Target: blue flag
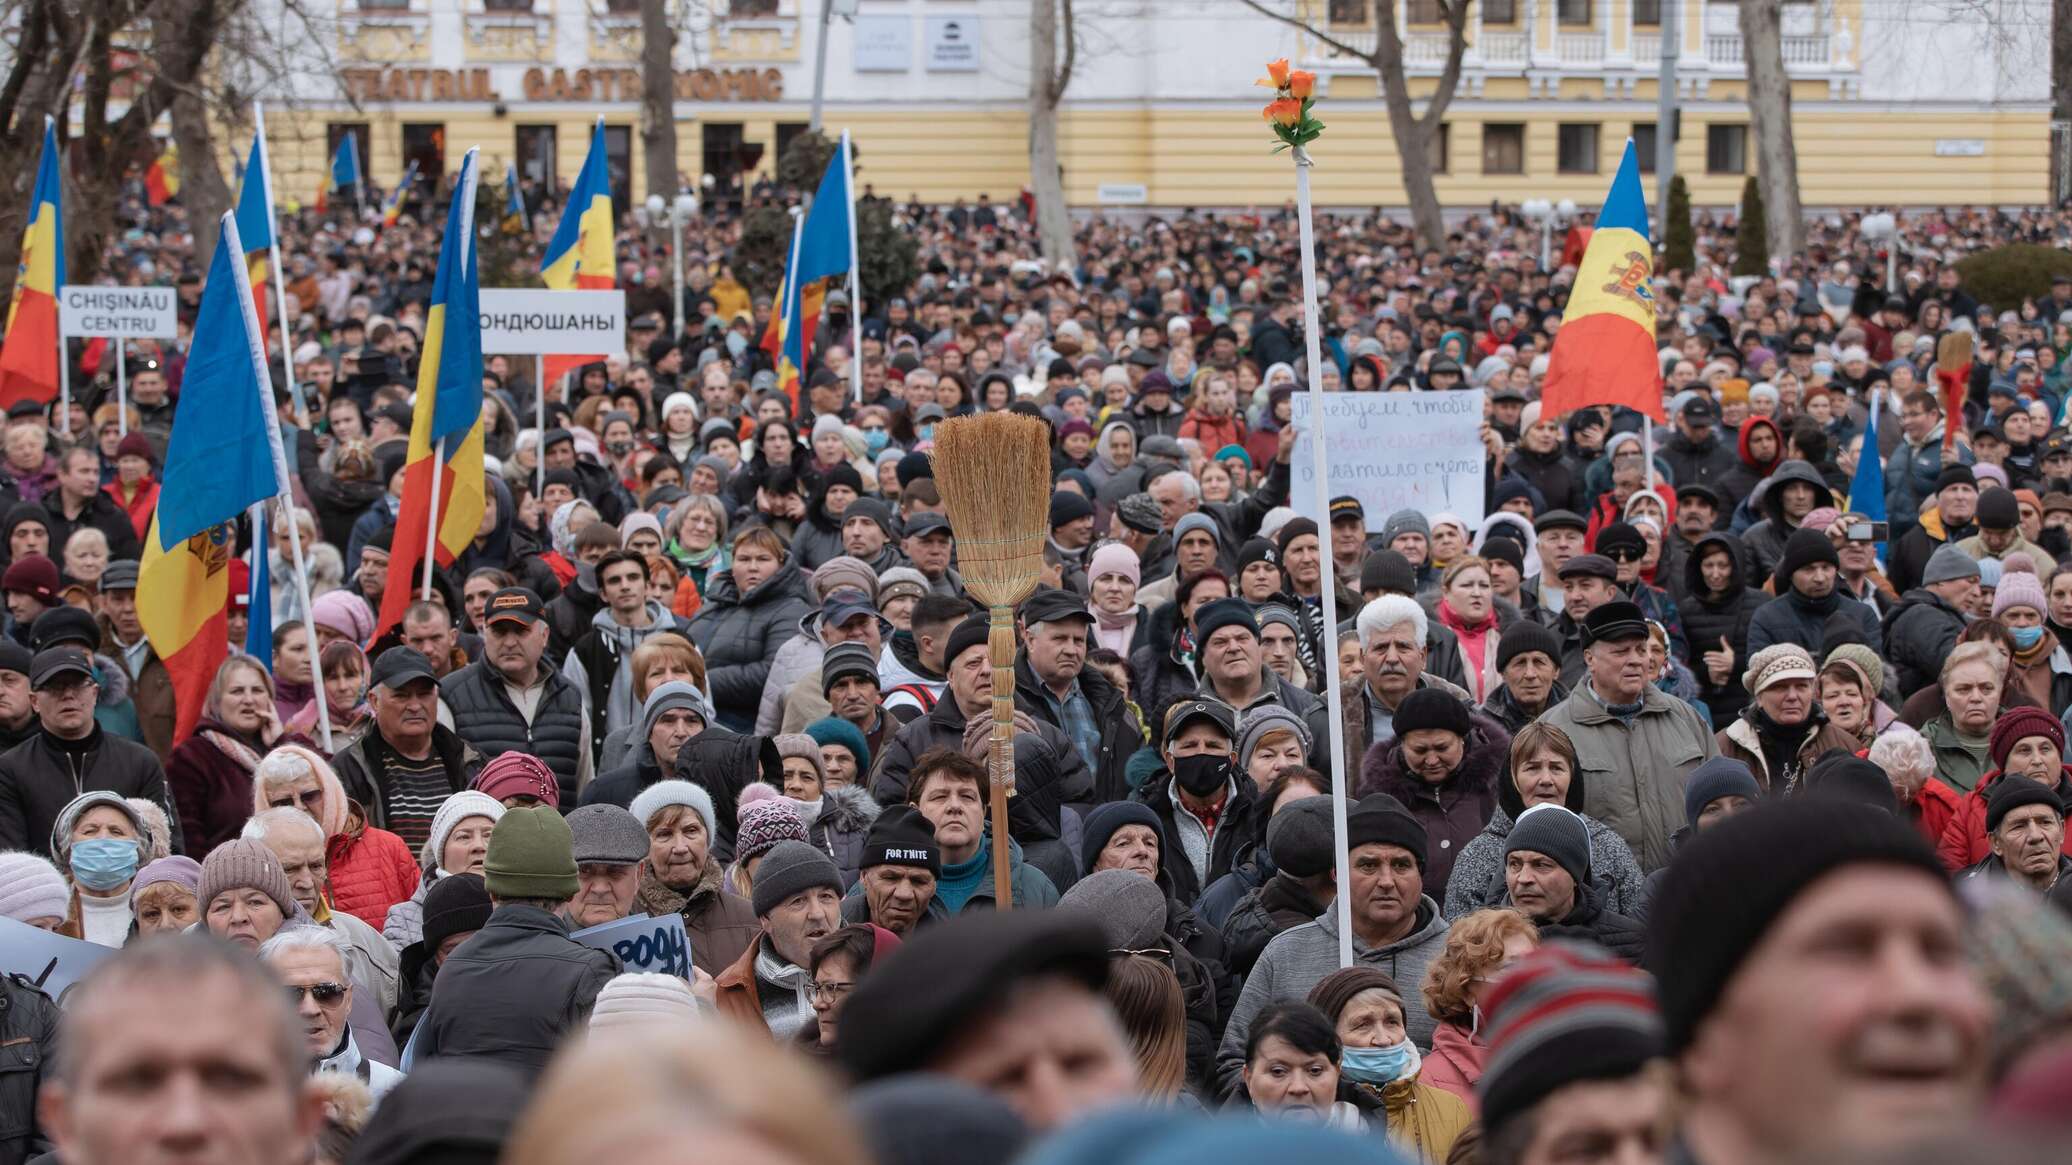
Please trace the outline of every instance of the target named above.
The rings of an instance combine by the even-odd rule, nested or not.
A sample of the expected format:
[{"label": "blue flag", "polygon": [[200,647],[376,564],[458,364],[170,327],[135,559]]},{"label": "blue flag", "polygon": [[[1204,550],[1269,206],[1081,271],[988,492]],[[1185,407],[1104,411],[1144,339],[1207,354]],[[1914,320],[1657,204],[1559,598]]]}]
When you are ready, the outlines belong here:
[{"label": "blue flag", "polygon": [[260,379],[263,346],[255,333],[249,292],[239,293],[243,259],[232,217],[227,215],[206,279],[165,459],[157,517],[162,545],[172,546],[239,515],[256,502],[276,496],[282,488],[271,453],[267,421],[272,399],[271,386]]},{"label": "blue flag", "polygon": [[781,309],[786,322],[784,353],[795,369],[805,369],[804,322],[800,317],[804,290],[809,283],[850,270],[853,205],[849,177],[849,156],[845,137],[843,147],[830,160],[798,236],[793,262],[785,276]]},{"label": "blue flag", "polygon": [[1878,433],[1879,414],[1885,406],[1881,390],[1875,394],[1863,439],[1862,451],[1849,489],[1848,506],[1852,512],[1864,515],[1874,521],[1885,521],[1887,516],[1885,495],[1886,491]]},{"label": "blue flag", "polygon": [[332,188],[357,187],[361,181],[359,161],[355,137],[349,133],[342,137],[331,161],[330,171]]}]

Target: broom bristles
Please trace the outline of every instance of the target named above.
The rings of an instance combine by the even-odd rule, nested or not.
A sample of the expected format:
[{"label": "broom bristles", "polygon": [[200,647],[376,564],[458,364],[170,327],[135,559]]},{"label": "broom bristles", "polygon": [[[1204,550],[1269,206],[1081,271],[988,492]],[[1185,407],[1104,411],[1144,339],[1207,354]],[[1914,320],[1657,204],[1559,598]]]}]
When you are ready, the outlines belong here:
[{"label": "broom bristles", "polygon": [[970,594],[987,606],[1016,605],[1034,589],[1042,568],[1042,545],[1048,531],[1050,488],[1049,427],[1040,419],[1008,412],[992,412],[948,420],[937,425],[931,456],[936,484],[947,510],[955,540],[959,571]]},{"label": "broom bristles", "polygon": [[1962,371],[1972,361],[1974,340],[1972,333],[1965,331],[1953,331],[1944,335],[1939,342],[1937,354],[1937,371],[1953,375]]}]

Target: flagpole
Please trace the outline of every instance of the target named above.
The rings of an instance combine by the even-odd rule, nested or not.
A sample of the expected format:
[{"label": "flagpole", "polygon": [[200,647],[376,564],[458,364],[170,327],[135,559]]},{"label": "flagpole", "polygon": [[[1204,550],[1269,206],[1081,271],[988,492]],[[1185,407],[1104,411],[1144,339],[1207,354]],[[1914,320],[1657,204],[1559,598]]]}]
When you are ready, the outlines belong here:
[{"label": "flagpole", "polygon": [[[1308,435],[1312,459],[1316,513],[1321,516],[1330,514],[1328,462],[1322,424],[1325,407],[1323,381],[1310,175],[1313,162],[1303,147],[1292,149],[1296,166],[1302,269],[1308,391],[1311,405]],[[1325,668],[1333,797],[1336,876],[1340,890],[1351,885],[1349,853],[1344,841],[1348,836],[1348,781],[1343,760],[1345,753],[1345,725],[1339,669],[1327,663]],[[1343,892],[1336,895],[1339,966],[1353,967],[1351,896]],[[1336,600],[1335,570],[1327,569],[1320,589],[1325,627],[1334,635],[1339,622]],[[1335,640],[1325,645],[1332,654],[1326,660],[1335,659]]]},{"label": "flagpole", "polygon": [[116,337],[117,372],[118,376],[118,422],[119,436],[127,436],[127,402],[125,345],[123,337]]},{"label": "flagpole", "polygon": [[536,471],[535,500],[540,499],[544,491],[544,439],[546,431],[546,379],[544,354],[537,354],[536,359],[535,391],[536,405],[536,431],[538,438],[535,449]]},{"label": "flagpole", "polygon": [[861,406],[863,390],[860,347],[860,324],[863,308],[860,292],[860,267],[858,235],[857,190],[854,174],[850,132],[845,127],[841,140],[841,155],[848,195],[849,282],[851,305],[850,317],[852,330],[848,352],[853,398]]},{"label": "flagpole", "polygon": [[280,325],[280,337],[283,373],[290,391],[299,427],[306,430],[311,424],[303,388],[293,374],[291,351],[292,336],[285,298],[285,285],[288,274],[284,237],[279,228],[274,199],[270,148],[267,144],[263,104],[255,99],[253,106],[261,164],[261,179],[264,183],[265,205],[269,230],[273,243],[274,280]]},{"label": "flagpole", "polygon": [[1656,486],[1656,475],[1653,461],[1654,451],[1653,420],[1651,416],[1643,413],[1643,451],[1645,474],[1645,488],[1652,493]]},{"label": "flagpole", "polygon": [[[781,314],[779,355],[777,359],[778,389],[784,391],[784,365],[790,341],[790,333],[795,324],[802,329],[803,319],[793,319],[803,311],[802,294],[797,285],[796,275],[806,212],[803,206],[789,208],[795,225],[782,287],[783,297],[777,308]],[[794,376],[801,386],[791,394],[792,418],[798,418],[803,391],[804,365],[807,355],[801,336],[800,349],[800,367],[794,367]]]},{"label": "flagpole", "polygon": [[61,327],[57,339],[57,349],[61,388],[60,433],[68,438],[71,434],[70,415],[69,362],[68,342]]},{"label": "flagpole", "polygon": [[431,458],[432,464],[425,554],[420,598],[428,603],[432,600],[433,574],[436,568],[436,553],[439,530],[439,494],[442,465],[444,458],[443,441],[435,440],[431,444]]},{"label": "flagpole", "polygon": [[[312,625],[308,621],[313,608],[306,563],[295,518],[289,474],[277,411],[272,395],[267,359],[259,334],[258,319],[241,242],[236,230],[234,213],[224,213],[220,227],[228,236],[238,300],[246,321],[248,347],[259,388],[276,477],[277,493],[287,519],[299,595],[304,613],[305,633],[312,655],[314,697],[321,745],[327,754],[334,749],[320,664]],[[265,553],[265,547],[255,547],[256,552]]]}]

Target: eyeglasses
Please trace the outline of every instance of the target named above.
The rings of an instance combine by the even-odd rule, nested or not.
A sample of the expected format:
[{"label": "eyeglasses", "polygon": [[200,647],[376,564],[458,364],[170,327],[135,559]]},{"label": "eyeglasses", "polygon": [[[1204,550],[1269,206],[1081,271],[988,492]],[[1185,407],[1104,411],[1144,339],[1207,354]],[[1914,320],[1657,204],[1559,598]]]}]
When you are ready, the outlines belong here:
[{"label": "eyeglasses", "polygon": [[298,804],[302,807],[312,811],[312,816],[316,816],[314,811],[323,804],[324,792],[320,788],[306,791],[296,796],[277,798],[269,798],[269,806],[276,808],[292,806]]},{"label": "eyeglasses", "polygon": [[344,998],[348,989],[345,985],[327,981],[306,985],[286,985],[286,993],[291,1007],[299,1006],[305,994],[309,995],[321,1006],[331,1006]]},{"label": "eyeglasses", "polygon": [[814,981],[809,988],[809,999],[814,1002],[829,1002],[847,995],[855,986],[854,982],[831,981]]},{"label": "eyeglasses", "polygon": [[1171,950],[1166,948],[1150,948],[1138,949],[1114,948],[1107,951],[1110,956],[1116,958],[1123,958],[1131,956],[1144,956],[1171,965],[1173,961],[1173,954]]},{"label": "eyeglasses", "polygon": [[1616,563],[1638,561],[1644,558],[1644,551],[1634,549],[1627,547],[1609,548],[1604,550],[1604,555]]}]

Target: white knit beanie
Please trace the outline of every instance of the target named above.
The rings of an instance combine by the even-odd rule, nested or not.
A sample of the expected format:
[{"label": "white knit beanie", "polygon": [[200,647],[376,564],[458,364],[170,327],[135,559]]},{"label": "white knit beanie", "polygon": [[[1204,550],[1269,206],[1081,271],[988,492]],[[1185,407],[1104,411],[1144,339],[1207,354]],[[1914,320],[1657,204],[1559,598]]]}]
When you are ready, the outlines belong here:
[{"label": "white knit beanie", "polygon": [[590,1019],[590,1031],[623,1030],[644,1027],[655,1023],[697,1019],[699,1015],[697,1001],[687,982],[675,976],[649,972],[629,972],[614,976],[598,991]]},{"label": "white knit beanie", "polygon": [[39,855],[20,851],[0,852],[0,915],[19,922],[51,917],[64,918],[69,913],[70,889],[57,867]]},{"label": "white knit beanie", "polygon": [[702,787],[687,781],[673,779],[658,781],[644,790],[631,801],[629,810],[645,831],[655,813],[667,807],[679,805],[689,807],[700,816],[709,837],[716,837],[714,806],[710,796]]},{"label": "white knit beanie", "polygon": [[464,790],[448,797],[435,813],[426,842],[420,852],[420,862],[426,870],[440,867],[444,848],[451,833],[463,819],[475,816],[484,816],[493,823],[501,819],[505,811],[503,805],[494,798],[475,790]]}]

